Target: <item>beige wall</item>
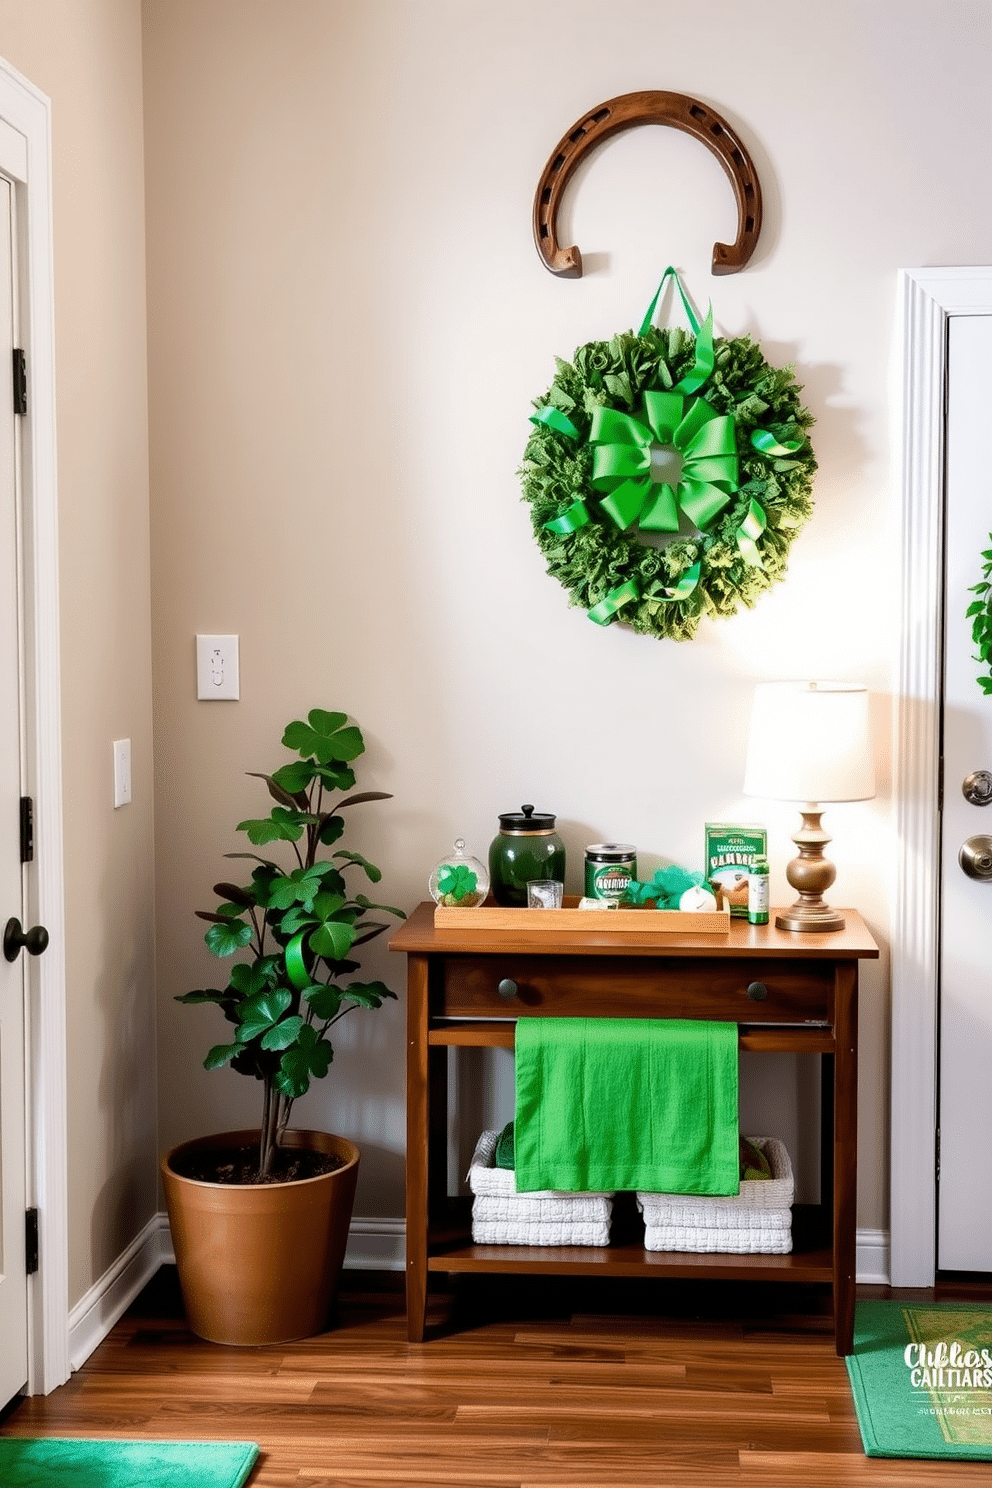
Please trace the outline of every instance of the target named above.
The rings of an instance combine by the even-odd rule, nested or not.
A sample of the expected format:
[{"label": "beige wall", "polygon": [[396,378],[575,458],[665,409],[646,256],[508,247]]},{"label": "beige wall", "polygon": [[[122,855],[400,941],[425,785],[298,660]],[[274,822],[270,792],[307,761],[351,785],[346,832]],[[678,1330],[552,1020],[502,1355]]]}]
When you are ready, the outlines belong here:
[{"label": "beige wall", "polygon": [[[153,986],[153,851],[144,237],[140,7],[136,0],[0,0],[0,54],[52,99],[56,342],[66,914],[70,1254],[69,1304],[79,1300],[156,1212],[155,1020]],[[132,740],[134,801],[127,809],[113,810],[112,740]]]},{"label": "beige wall", "polygon": [[[655,0],[504,0],[504,4],[396,0],[145,0],[158,833],[162,1126],[167,1141],[254,1112],[254,1096],[231,1077],[198,1072],[208,1014],[174,1008],[172,996],[213,976],[190,914],[207,905],[236,821],[261,803],[244,770],[277,765],[281,723],[313,704],[350,710],[370,737],[366,784],[394,791],[396,800],[361,817],[362,846],[384,864],[386,896],[409,907],[423,897],[427,871],[458,833],[482,853],[500,812],[528,800],[560,813],[576,888],[584,843],[609,837],[636,842],[647,866],[667,859],[698,866],[705,820],[756,815],[741,793],[744,721],[754,680],[810,674],[864,679],[876,695],[881,788],[876,802],[831,810],[839,899],[860,905],[884,946],[889,922],[888,709],[895,667],[898,516],[889,415],[896,271],[902,265],[987,261],[992,211],[984,180],[989,9],[984,3],[887,0],[797,8],[791,0],[713,1],[704,12]],[[817,421],[816,514],[793,547],[789,579],[750,611],[679,646],[591,625],[544,573],[516,480],[531,400],[551,382],[554,355],[637,323],[667,263],[679,264],[698,303],[712,295],[720,333],[757,335],[770,361],[795,364]],[[717,162],[674,130],[635,130],[608,143],[574,184],[560,225],[587,257],[583,280],[555,281],[539,263],[530,236],[531,195],[551,147],[572,121],[604,98],[647,86],[691,93],[725,113],[750,144],[765,193],[766,221],[756,258],[741,276],[709,276],[712,242],[734,236],[733,198]],[[332,1078],[299,1112],[356,1136],[368,1150],[358,1211],[400,1214],[403,1087],[400,1009],[348,1029]],[[887,1224],[888,983],[885,961],[864,976],[860,1225]],[[197,629],[241,633],[242,701],[197,704],[191,650]],[[774,898],[783,899],[794,810],[768,807]]]}]

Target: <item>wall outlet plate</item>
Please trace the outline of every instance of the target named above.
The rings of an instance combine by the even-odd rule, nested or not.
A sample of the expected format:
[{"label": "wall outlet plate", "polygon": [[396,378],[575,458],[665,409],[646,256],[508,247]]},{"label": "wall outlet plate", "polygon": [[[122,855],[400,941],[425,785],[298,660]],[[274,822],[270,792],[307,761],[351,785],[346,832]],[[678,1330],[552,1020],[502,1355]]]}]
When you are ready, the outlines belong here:
[{"label": "wall outlet plate", "polygon": [[197,700],[238,700],[240,695],[239,688],[239,637],[235,635],[196,635],[197,676]]}]

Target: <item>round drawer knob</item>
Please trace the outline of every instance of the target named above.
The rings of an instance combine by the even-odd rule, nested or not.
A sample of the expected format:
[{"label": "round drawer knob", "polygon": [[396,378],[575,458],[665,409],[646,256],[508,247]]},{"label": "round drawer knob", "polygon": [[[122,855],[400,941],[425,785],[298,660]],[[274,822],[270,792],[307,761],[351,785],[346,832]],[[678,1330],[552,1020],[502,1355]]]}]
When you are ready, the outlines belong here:
[{"label": "round drawer knob", "polygon": [[768,994],[767,986],[762,982],[756,981],[751,983],[747,986],[746,993],[747,997],[753,1001],[762,1001],[766,999]]},{"label": "round drawer knob", "polygon": [[504,978],[498,982],[497,989],[499,996],[505,1000],[509,1000],[518,995],[518,987],[515,981],[508,978]]}]

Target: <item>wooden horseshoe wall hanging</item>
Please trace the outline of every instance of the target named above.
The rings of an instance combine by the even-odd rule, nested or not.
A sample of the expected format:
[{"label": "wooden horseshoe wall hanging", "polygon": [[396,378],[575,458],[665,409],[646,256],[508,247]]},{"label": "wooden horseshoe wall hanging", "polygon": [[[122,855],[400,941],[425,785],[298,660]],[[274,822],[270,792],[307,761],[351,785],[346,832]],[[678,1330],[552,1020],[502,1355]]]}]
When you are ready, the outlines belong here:
[{"label": "wooden horseshoe wall hanging", "polygon": [[612,135],[639,124],[663,124],[680,129],[706,145],[722,164],[734,189],[738,210],[738,231],[734,244],[715,243],[712,258],[712,274],[723,275],[739,272],[747,265],[756,247],[762,219],[761,193],[755,167],[744,145],[727,121],[710,108],[685,95],[661,91],[644,91],[623,95],[607,101],[578,120],[557,145],[542,173],[535,196],[533,212],[534,235],[538,252],[549,271],[561,277],[577,278],[582,276],[582,257],[577,246],[559,247],[557,239],[557,212],[566,186],[577,165],[591,150]]}]

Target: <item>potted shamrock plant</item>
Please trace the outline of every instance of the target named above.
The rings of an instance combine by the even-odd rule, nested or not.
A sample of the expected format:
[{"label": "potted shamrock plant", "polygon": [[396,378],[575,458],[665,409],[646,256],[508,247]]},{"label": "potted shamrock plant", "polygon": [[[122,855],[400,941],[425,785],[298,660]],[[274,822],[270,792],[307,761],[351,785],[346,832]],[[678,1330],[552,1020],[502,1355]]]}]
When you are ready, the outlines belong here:
[{"label": "potted shamrock plant", "polygon": [[[350,980],[361,965],[353,952],[388,928],[381,914],[403,917],[403,911],[373,901],[355,887],[356,876],[377,884],[382,873],[359,852],[340,846],[349,808],[390,796],[380,791],[349,792],[356,782],[352,762],[365,751],[361,731],[342,713],[316,709],[287,725],[281,742],[298,757],[267,775],[257,772],[275,803],[267,816],[238,824],[257,852],[229,853],[227,857],[254,863],[249,883],[219,882],[214,889],[222,901],[215,910],[196,912],[210,924],[204,940],[214,957],[230,962],[225,987],[190,991],[176,1000],[187,1005],[215,1005],[231,1026],[230,1038],[209,1048],[205,1068],[229,1068],[260,1083],[260,1127],[186,1142],[165,1156],[162,1170],[180,1280],[192,1331],[216,1342],[252,1344],[283,1341],[318,1331],[326,1319],[343,1260],[358,1170],[359,1150],[345,1137],[289,1128],[292,1107],[316,1079],[326,1077],[333,1057],[330,1029],[356,1008],[374,1009],[396,995],[382,981]],[[287,863],[265,855],[278,847]]]}]

